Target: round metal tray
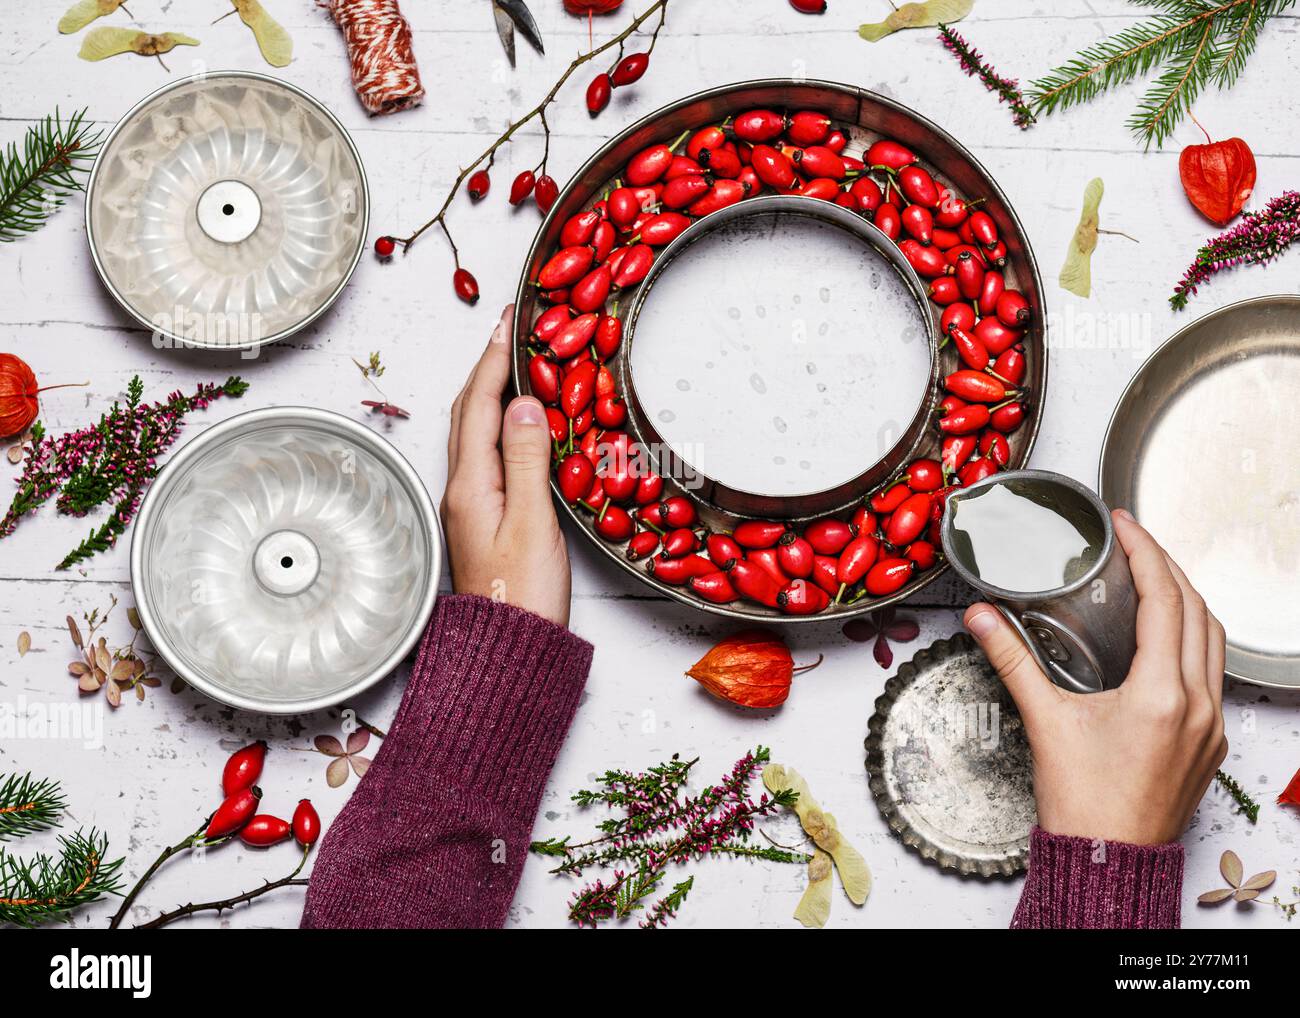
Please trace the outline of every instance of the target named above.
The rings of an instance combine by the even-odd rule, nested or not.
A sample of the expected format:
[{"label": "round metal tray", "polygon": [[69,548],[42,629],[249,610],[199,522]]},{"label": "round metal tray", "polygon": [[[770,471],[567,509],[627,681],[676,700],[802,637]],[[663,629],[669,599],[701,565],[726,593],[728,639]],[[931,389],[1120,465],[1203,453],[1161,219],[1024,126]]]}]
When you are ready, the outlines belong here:
[{"label": "round metal tray", "polygon": [[273,714],[303,713],[341,702],[383,679],[412,651],[432,613],[442,564],[441,534],[433,503],[412,467],[389,443],[364,426],[338,414],[303,406],[250,411],[211,427],[175,452],[150,488],[135,521],[131,549],[132,589],[142,626],[154,648],[182,679],[215,699],[238,708]]},{"label": "round metal tray", "polygon": [[1099,491],[1108,505],[1128,508],[1179,563],[1225,627],[1227,638],[1226,673],[1237,679],[1277,688],[1300,688],[1300,460],[1289,424],[1300,392],[1300,295],[1273,295],[1241,301],[1212,312],[1182,328],[1146,359],[1121,396],[1108,427],[1099,466]]},{"label": "round metal tray", "polygon": [[340,295],[365,249],[369,213],[368,188],[359,153],[342,125],[330,111],[303,90],[267,75],[244,71],[206,72],[166,85],[142,99],[113,127],[96,159],[86,187],[85,220],[91,255],[101,281],[121,307],[154,335],[155,344],[205,348],[254,348],[285,338],[318,319]]},{"label": "round metal tray", "polygon": [[[603,145],[567,183],[535,237],[524,266],[515,302],[513,379],[516,392],[528,393],[527,348],[532,323],[544,308],[532,280],[555,248],[564,222],[602,196],[633,154],[650,145],[673,140],[682,134],[752,108],[822,111],[850,134],[853,152],[883,136],[897,140],[915,151],[937,181],[967,198],[983,197],[982,208],[992,216],[1008,249],[1007,282],[1024,293],[1036,312],[1024,337],[1029,363],[1025,423],[1011,438],[1011,470],[1025,465],[1037,434],[1047,377],[1046,315],[1041,279],[1023,227],[1001,189],[983,166],[941,127],[899,103],[867,90],[834,82],[768,78],[722,86],[689,96],[646,116]],[[868,613],[912,596],[945,571],[943,562],[886,598],[864,598],[855,605],[836,606],[818,615],[794,616],[745,602],[717,606],[698,599],[683,588],[665,584],[625,557],[625,546],[607,543],[592,531],[590,517],[565,503],[553,479],[554,495],[574,522],[607,557],[663,596],[726,618],[773,623],[816,622]],[[740,518],[720,507],[696,498],[703,524],[713,530],[731,531]],[[795,521],[820,515],[814,506],[781,514]],[[666,477],[666,495],[683,489]],[[928,305],[933,328],[937,330],[938,308]],[[932,409],[940,397],[935,386],[928,400]],[[706,218],[691,226],[687,233],[707,222]],[[933,456],[938,457],[938,440],[934,439]],[[739,204],[763,201],[761,196]],[[876,464],[863,464],[866,473]]]},{"label": "round metal tray", "polygon": [[881,814],[903,843],[944,869],[982,877],[1013,876],[1027,868],[1030,835],[1036,819],[1029,745],[1013,701],[984,654],[964,632],[923,649],[886,681],[883,694],[876,701],[865,744],[869,786]]}]

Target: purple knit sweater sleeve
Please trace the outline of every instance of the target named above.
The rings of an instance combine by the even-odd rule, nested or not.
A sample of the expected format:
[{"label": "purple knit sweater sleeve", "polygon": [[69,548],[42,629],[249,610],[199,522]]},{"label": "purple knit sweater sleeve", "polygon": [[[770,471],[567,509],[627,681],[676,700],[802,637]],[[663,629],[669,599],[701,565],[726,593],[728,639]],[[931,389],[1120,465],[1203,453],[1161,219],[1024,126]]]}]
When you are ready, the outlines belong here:
[{"label": "purple knit sweater sleeve", "polygon": [[1031,835],[1029,868],[1022,894],[1010,926],[1014,929],[1177,929],[1180,925],[1184,851],[1180,844],[1144,846],[1051,834],[1035,827]]},{"label": "purple knit sweater sleeve", "polygon": [[537,808],[550,770],[575,713],[591,661],[592,647],[565,629],[514,607],[472,595],[443,596],[424,638],[396,718],[371,767],[321,842],[307,893],[303,928],[369,928],[496,927],[503,923],[521,873]]}]

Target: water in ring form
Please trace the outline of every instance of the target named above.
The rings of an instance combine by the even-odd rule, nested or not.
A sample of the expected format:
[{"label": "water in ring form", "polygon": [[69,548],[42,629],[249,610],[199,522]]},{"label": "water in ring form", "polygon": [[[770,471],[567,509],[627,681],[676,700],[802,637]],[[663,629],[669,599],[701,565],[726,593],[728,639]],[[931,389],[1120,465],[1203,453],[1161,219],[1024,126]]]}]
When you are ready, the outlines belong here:
[{"label": "water in ring form", "polygon": [[926,396],[931,366],[927,332],[915,299],[892,265],[865,241],[839,227],[797,214],[782,212],[738,219],[715,230],[683,250],[658,278],[637,319],[630,369],[637,395],[651,424],[674,453],[700,472],[736,490],[765,495],[794,496],[827,490],[857,477],[894,447]]}]

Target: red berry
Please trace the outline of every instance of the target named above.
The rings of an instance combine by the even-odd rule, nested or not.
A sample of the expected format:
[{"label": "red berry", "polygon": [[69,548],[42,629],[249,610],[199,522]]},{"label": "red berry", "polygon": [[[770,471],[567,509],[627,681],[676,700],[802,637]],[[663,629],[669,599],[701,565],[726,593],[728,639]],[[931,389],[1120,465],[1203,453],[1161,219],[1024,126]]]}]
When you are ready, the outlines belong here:
[{"label": "red berry", "polygon": [[222,777],[222,785],[223,795],[227,798],[255,784],[261,774],[268,746],[265,741],[260,740],[242,748],[231,755],[224,767]]},{"label": "red berry", "polygon": [[261,791],[256,785],[241,790],[226,798],[214,813],[204,834],[206,839],[216,839],[228,836],[238,831],[251,819],[261,798]]},{"label": "red berry", "polygon": [[614,69],[612,76],[612,82],[615,87],[621,87],[632,84],[641,78],[647,69],[650,57],[648,53],[634,53],[623,58]]},{"label": "red berry", "polygon": [[534,173],[530,170],[526,170],[517,175],[511,186],[509,201],[510,205],[518,205],[533,191],[536,181]]},{"label": "red berry", "polygon": [[478,170],[470,177],[467,186],[467,190],[472,200],[479,201],[489,193],[491,181],[487,170]]},{"label": "red berry", "polygon": [[315,843],[321,832],[321,825],[319,816],[309,800],[303,798],[297,806],[292,817],[292,829],[295,839],[305,848]]},{"label": "red berry", "polygon": [[798,11],[809,14],[820,14],[825,12],[827,8],[827,4],[826,0],[790,0],[791,6]]},{"label": "red berry", "polygon": [[536,179],[534,198],[540,210],[545,214],[551,209],[560,194],[557,182],[550,175],[544,175]]},{"label": "red berry", "polygon": [[608,105],[612,94],[612,82],[609,74],[601,73],[594,78],[589,85],[586,94],[586,104],[590,115],[594,117]]},{"label": "red berry", "polygon": [[453,286],[458,297],[462,300],[471,305],[475,304],[479,298],[479,289],[476,279],[469,271],[462,268],[457,268],[453,277]]},{"label": "red berry", "polygon": [[245,844],[256,847],[265,847],[276,844],[289,838],[291,833],[290,823],[272,815],[260,814],[255,816],[240,830],[239,837]]},{"label": "red berry", "polygon": [[394,253],[396,244],[392,237],[382,236],[375,241],[374,248],[376,255],[381,258],[388,258]]}]

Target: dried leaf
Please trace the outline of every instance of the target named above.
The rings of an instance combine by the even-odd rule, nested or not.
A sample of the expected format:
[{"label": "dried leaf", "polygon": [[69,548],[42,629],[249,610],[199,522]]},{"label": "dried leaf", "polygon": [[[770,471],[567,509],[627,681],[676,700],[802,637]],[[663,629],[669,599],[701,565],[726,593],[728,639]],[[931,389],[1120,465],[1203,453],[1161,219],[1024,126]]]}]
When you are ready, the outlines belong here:
[{"label": "dried leaf", "polygon": [[917,638],[920,632],[918,623],[912,619],[899,619],[889,624],[884,634],[890,639],[900,642],[909,642]]},{"label": "dried leaf", "polygon": [[175,676],[170,685],[170,692],[173,694],[178,694],[186,688],[186,685],[183,679],[178,676]]},{"label": "dried leaf", "polygon": [[919,2],[906,3],[894,10],[883,22],[863,24],[859,27],[859,36],[868,41],[875,42],[899,30],[929,27],[956,22],[967,16],[973,8],[974,0],[928,0],[928,2]]},{"label": "dried leaf", "polygon": [[873,647],[873,656],[877,663],[883,668],[887,669],[892,665],[893,657],[892,651],[883,632],[876,640]]},{"label": "dried leaf", "polygon": [[20,657],[24,656],[30,651],[31,645],[31,637],[27,630],[19,633],[17,640],[17,649]]},{"label": "dried leaf", "polygon": [[1243,874],[1243,866],[1238,856],[1232,850],[1227,850],[1221,855],[1220,868],[1221,873],[1229,885],[1235,889],[1241,885]]},{"label": "dried leaf", "polygon": [[127,659],[132,664],[132,674],[138,678],[143,677],[146,671],[144,662],[137,658],[132,657]]},{"label": "dried leaf", "polygon": [[102,687],[108,678],[107,673],[95,665],[91,672],[91,676],[96,683],[97,688]]},{"label": "dried leaf", "polygon": [[77,648],[84,649],[83,639],[79,628],[72,616],[68,615],[66,618],[66,623],[72,640]]},{"label": "dried leaf", "polygon": [[859,618],[850,620],[842,628],[843,635],[854,642],[867,642],[873,639],[877,634],[876,626],[868,619]]},{"label": "dried leaf", "polygon": [[1256,874],[1241,884],[1241,890],[1255,890],[1259,891],[1267,888],[1276,880],[1277,874],[1275,870],[1270,870]]},{"label": "dried leaf", "polygon": [[126,684],[132,681],[134,677],[134,669],[131,660],[121,660],[115,663],[110,673],[111,679],[120,685]]},{"label": "dried leaf", "polygon": [[125,0],[78,0],[62,17],[58,24],[58,31],[63,34],[72,34],[78,32],[96,19],[112,13],[122,6]]},{"label": "dried leaf", "polygon": [[1227,900],[1235,894],[1234,888],[1219,888],[1201,894],[1197,899],[1200,904],[1217,904]]},{"label": "dried leaf", "polygon": [[143,676],[138,679],[136,683],[153,688],[159,688],[162,684],[160,679],[152,676]]},{"label": "dried leaf", "polygon": [[133,606],[127,608],[127,617],[129,622],[133,629],[139,631],[142,627],[139,615],[137,609]]},{"label": "dried leaf", "polygon": [[819,848],[814,850],[813,856],[808,865],[809,884],[801,898],[792,916],[804,926],[810,928],[823,928],[828,920],[831,908],[832,880],[833,867],[831,857]]},{"label": "dried leaf", "polygon": [[1255,889],[1243,889],[1236,890],[1232,897],[1238,902],[1251,901],[1257,899],[1261,892]]},{"label": "dried leaf", "polygon": [[138,702],[144,702],[146,694],[144,686],[138,683],[134,686]]},{"label": "dried leaf", "polygon": [[289,64],[292,57],[292,40],[286,30],[270,16],[257,0],[232,0],[233,4],[244,24],[252,30],[261,52],[268,63],[276,67],[283,67]]},{"label": "dried leaf", "polygon": [[84,661],[74,661],[69,663],[68,668],[69,673],[76,677],[80,677],[89,673],[91,669]]},{"label": "dried leaf", "polygon": [[106,674],[110,673],[113,668],[112,658],[102,637],[94,649],[94,659],[97,669],[102,671]]},{"label": "dried leaf", "polygon": [[346,752],[350,754],[359,752],[366,748],[370,739],[370,732],[364,728],[359,728],[348,734],[346,744]]},{"label": "dried leaf", "polygon": [[80,677],[78,684],[80,693],[94,693],[98,691],[100,687],[100,683],[94,673],[89,671]]},{"label": "dried leaf", "polygon": [[347,758],[351,763],[352,768],[358,778],[362,778],[368,770],[371,764],[371,760],[365,757],[359,756],[350,756]]},{"label": "dried leaf", "polygon": [[106,698],[111,707],[116,708],[121,707],[121,691],[119,686],[114,682],[110,680],[107,687],[106,694]]},{"label": "dried leaf", "polygon": [[317,751],[330,756],[340,757],[344,755],[344,748],[337,738],[329,735],[320,735],[314,738],[314,745]]},{"label": "dried leaf", "polygon": [[339,788],[347,781],[348,771],[347,757],[337,757],[327,766],[326,775],[327,784],[332,788]]},{"label": "dried leaf", "polygon": [[17,464],[23,459],[23,449],[21,445],[14,445],[9,448],[7,452],[7,459],[10,464]]},{"label": "dried leaf", "polygon": [[1091,287],[1090,262],[1092,254],[1097,245],[1099,221],[1098,211],[1104,192],[1104,185],[1101,178],[1094,178],[1085,188],[1083,206],[1078,224],[1069,246],[1066,259],[1059,276],[1059,284],[1068,291],[1085,298],[1090,297]]}]

